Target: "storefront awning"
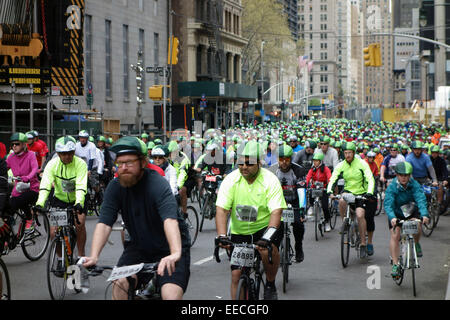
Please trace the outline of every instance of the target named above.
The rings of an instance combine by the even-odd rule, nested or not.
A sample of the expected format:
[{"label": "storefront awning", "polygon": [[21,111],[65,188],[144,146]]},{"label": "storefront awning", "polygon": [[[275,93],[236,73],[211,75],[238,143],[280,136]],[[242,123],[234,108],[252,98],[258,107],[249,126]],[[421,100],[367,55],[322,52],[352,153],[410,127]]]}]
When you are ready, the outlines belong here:
[{"label": "storefront awning", "polygon": [[212,82],[205,81],[201,82],[178,82],[178,97],[188,97],[196,99],[200,99],[204,98],[208,100],[213,100],[211,99],[220,100],[245,101],[253,101],[257,100],[257,86],[251,86],[237,83],[217,82]]}]

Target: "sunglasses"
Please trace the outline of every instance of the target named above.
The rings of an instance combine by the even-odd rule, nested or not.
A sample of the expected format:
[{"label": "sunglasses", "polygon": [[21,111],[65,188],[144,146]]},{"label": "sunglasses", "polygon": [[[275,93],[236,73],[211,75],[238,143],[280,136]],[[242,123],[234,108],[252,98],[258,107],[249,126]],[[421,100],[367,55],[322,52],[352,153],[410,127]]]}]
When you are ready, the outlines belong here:
[{"label": "sunglasses", "polygon": [[256,165],[256,163],[250,163],[250,161],[245,161],[244,163],[240,163],[237,165],[242,166],[244,166],[244,164],[248,167],[252,167]]},{"label": "sunglasses", "polygon": [[161,160],[162,160],[166,157],[162,156],[152,156],[152,159]]},{"label": "sunglasses", "polygon": [[18,146],[22,144],[19,142],[14,142],[16,143],[11,143],[12,146]]}]

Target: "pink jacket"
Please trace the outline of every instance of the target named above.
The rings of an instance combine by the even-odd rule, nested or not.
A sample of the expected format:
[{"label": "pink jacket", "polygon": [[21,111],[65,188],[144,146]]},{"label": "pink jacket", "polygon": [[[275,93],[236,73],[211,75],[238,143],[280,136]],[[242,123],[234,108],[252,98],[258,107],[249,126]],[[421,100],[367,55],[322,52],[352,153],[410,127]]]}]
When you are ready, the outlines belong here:
[{"label": "pink jacket", "polygon": [[[14,177],[21,177],[23,182],[30,182],[30,190],[32,191],[39,192],[39,181],[37,175],[39,169],[36,157],[33,152],[26,151],[18,155],[13,153],[6,159],[8,168],[12,171]],[[12,192],[12,197],[16,197],[22,195],[16,191],[16,185]]]}]

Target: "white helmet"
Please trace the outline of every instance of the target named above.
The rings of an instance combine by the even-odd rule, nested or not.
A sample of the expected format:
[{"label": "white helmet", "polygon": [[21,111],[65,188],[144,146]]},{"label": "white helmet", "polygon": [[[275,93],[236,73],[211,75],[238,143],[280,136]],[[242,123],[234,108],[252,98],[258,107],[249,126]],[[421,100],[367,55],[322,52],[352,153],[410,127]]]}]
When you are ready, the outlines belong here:
[{"label": "white helmet", "polygon": [[76,140],[71,136],[66,136],[59,138],[56,142],[55,147],[55,151],[58,152],[68,152],[75,151],[76,144]]}]

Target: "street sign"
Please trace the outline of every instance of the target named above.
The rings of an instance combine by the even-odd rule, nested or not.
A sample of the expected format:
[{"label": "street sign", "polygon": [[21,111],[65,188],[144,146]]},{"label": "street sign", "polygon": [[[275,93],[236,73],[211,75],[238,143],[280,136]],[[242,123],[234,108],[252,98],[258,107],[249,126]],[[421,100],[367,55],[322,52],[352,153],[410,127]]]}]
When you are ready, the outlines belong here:
[{"label": "street sign", "polygon": [[54,96],[59,96],[61,94],[60,89],[58,86],[52,86],[51,89],[51,95]]},{"label": "street sign", "polygon": [[62,99],[62,104],[64,104],[77,105],[78,103],[78,99],[72,98],[66,98]]}]

